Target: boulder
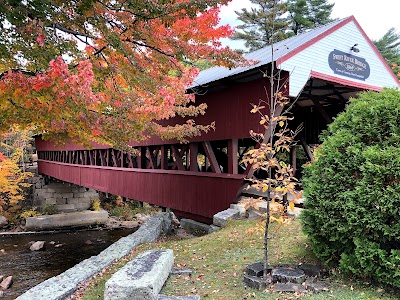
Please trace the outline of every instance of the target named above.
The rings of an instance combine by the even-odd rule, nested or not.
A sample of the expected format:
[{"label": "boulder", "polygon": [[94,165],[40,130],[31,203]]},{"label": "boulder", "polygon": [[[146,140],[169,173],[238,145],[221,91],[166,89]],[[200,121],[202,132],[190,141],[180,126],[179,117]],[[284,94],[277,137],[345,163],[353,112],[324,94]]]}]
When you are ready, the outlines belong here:
[{"label": "boulder", "polygon": [[13,277],[11,276],[9,276],[2,280],[2,282],[0,284],[0,289],[6,290],[6,289],[10,288],[13,282]]},{"label": "boulder", "polygon": [[5,217],[0,215],[0,228],[2,228],[8,225],[8,221],[6,217],[5,219]]},{"label": "boulder", "polygon": [[36,251],[43,250],[45,243],[45,241],[38,241],[34,242],[30,247],[31,252],[32,251]]},{"label": "boulder", "polygon": [[180,221],[179,220],[173,212],[170,213],[171,215],[172,224],[175,226],[179,226],[180,225]]},{"label": "boulder", "polygon": [[235,209],[235,210],[239,211],[240,218],[241,217],[245,217],[246,215],[246,207],[245,209],[244,205],[240,204],[231,204],[230,207],[231,209]]}]

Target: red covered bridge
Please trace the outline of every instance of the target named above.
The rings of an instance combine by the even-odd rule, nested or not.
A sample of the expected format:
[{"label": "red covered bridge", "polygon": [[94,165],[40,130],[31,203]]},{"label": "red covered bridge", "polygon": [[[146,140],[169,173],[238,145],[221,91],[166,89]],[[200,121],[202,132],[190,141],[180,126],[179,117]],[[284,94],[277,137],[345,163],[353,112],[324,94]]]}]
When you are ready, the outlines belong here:
[{"label": "red covered bridge", "polygon": [[[263,76],[269,69],[272,62],[280,72],[280,84],[286,88],[282,91],[294,101],[294,128],[300,123],[304,123],[304,129],[299,138],[305,154],[312,159],[308,145],[319,143],[318,135],[344,107],[349,98],[362,90],[380,90],[384,87],[399,87],[399,82],[354,18],[349,17],[275,44],[273,60],[271,46],[248,54],[246,58],[260,61],[256,65],[230,70],[220,67],[212,68],[200,73],[194,84],[188,91],[196,93],[196,103],[208,103],[207,114],[196,119],[196,124],[216,124],[216,130],[192,139],[187,145],[153,139],[132,144],[138,151],[139,155],[135,157],[104,145],[93,145],[93,149],[86,149],[78,145],[70,143],[61,148],[51,142],[36,138],[39,173],[89,188],[173,209],[178,215],[208,222],[216,212],[226,209],[238,197],[246,174],[246,166],[240,163],[243,154],[255,144],[250,138],[249,130],[259,131],[259,116],[250,113],[251,103],[269,99],[265,87],[269,85],[268,78]],[[296,167],[296,148],[292,148],[292,163]]]}]

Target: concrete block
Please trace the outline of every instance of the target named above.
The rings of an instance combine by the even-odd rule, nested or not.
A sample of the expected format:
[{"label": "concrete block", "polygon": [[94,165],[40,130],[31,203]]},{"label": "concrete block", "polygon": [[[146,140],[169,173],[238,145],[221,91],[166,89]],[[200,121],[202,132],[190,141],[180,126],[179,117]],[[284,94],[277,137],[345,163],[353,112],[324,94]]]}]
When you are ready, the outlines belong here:
[{"label": "concrete block", "polygon": [[76,209],[81,211],[82,210],[88,210],[91,206],[91,204],[89,203],[79,203],[75,204],[75,207]]},{"label": "concrete block", "polygon": [[55,193],[49,193],[44,190],[37,190],[36,194],[40,197],[45,198],[52,198],[52,197],[56,198]]},{"label": "concrete block", "polygon": [[69,198],[73,198],[73,193],[54,193],[54,197],[57,198],[64,198],[68,199]]},{"label": "concrete block", "polygon": [[213,224],[220,227],[225,227],[227,224],[228,220],[230,220],[238,217],[239,215],[239,211],[229,208],[229,209],[222,211],[218,213],[213,216]]},{"label": "concrete block", "polygon": [[57,207],[58,211],[65,212],[71,212],[76,211],[76,209],[75,204],[63,204],[61,205],[57,205]]},{"label": "concrete block", "polygon": [[57,182],[50,182],[52,183],[48,184],[49,187],[56,188],[62,188],[69,187],[71,186],[67,183]]},{"label": "concrete block", "polygon": [[113,275],[105,284],[104,300],[120,299],[133,300],[156,300],[161,289],[168,277],[173,265],[174,259],[172,250],[168,249],[169,250],[152,250],[144,252],[131,261]]},{"label": "concrete block", "polygon": [[73,188],[66,186],[68,187],[58,188],[53,189],[58,193],[62,194],[63,193],[72,193]]},{"label": "concrete block", "polygon": [[55,198],[56,200],[56,204],[58,205],[62,205],[67,204],[67,199],[63,198]]},{"label": "concrete block", "polygon": [[66,214],[61,214],[47,215],[36,217],[30,217],[26,219],[25,230],[45,230],[54,229],[62,227],[72,227],[87,226],[97,224],[105,224],[108,219],[108,215],[107,211],[102,210],[98,211],[90,211],[74,212]]},{"label": "concrete block", "polygon": [[52,204],[57,204],[56,198],[46,198],[45,200],[45,204],[54,205]]},{"label": "concrete block", "polygon": [[85,198],[77,198],[73,197],[75,198],[65,199],[67,202],[67,204],[74,204],[83,203],[83,201],[81,201]]},{"label": "concrete block", "polygon": [[84,197],[91,198],[98,198],[99,196],[100,195],[96,192],[90,191],[85,193]]},{"label": "concrete block", "polygon": [[209,232],[211,229],[210,225],[205,224],[191,219],[186,219],[184,218],[180,220],[180,224],[183,229],[190,231],[199,231],[203,233],[209,233]]}]

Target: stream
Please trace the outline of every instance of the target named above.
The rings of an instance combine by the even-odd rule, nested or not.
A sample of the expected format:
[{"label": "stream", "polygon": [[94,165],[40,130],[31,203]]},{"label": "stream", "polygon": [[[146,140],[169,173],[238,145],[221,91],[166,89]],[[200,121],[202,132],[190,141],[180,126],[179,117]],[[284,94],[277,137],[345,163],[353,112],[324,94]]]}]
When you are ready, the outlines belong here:
[{"label": "stream", "polygon": [[[63,232],[45,232],[30,234],[6,235],[0,235],[0,275],[8,276],[12,274],[14,283],[10,289],[5,291],[1,300],[6,299],[14,299],[32,287],[40,283],[49,278],[57,275],[72,267],[83,260],[99,253],[117,240],[134,232],[137,229],[128,229],[106,230],[99,229],[95,230],[82,230]],[[32,251],[29,249],[31,241],[46,241],[45,249],[41,251]],[[63,245],[55,247],[60,244]]]}]

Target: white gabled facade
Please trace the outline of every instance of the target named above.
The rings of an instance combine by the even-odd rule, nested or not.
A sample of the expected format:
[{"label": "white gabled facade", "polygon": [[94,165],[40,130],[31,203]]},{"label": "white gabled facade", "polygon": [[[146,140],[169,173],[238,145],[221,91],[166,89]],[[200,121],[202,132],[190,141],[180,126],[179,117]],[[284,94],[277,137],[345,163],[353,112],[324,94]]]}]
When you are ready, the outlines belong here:
[{"label": "white gabled facade", "polygon": [[[357,22],[353,17],[349,17],[338,24],[328,32],[309,41],[297,49],[293,49],[292,51],[277,60],[277,64],[278,68],[290,72],[289,93],[290,97],[296,97],[300,93],[310,77],[314,77],[341,84],[365,89],[380,90],[384,87],[400,87],[399,82],[385,62],[375,47],[365,34]],[[362,64],[358,58],[363,62],[365,60],[370,69],[370,73],[368,77],[364,79],[358,79],[348,75],[342,75],[330,68],[329,59],[335,49],[336,50],[335,58],[339,57],[336,54],[345,53],[344,58],[346,60],[352,59],[354,63],[354,56],[357,60],[356,63]],[[359,52],[355,52],[350,49],[355,45]],[[349,64],[348,68],[354,68],[355,64]],[[346,63],[338,60],[340,64],[344,65]]]}]

